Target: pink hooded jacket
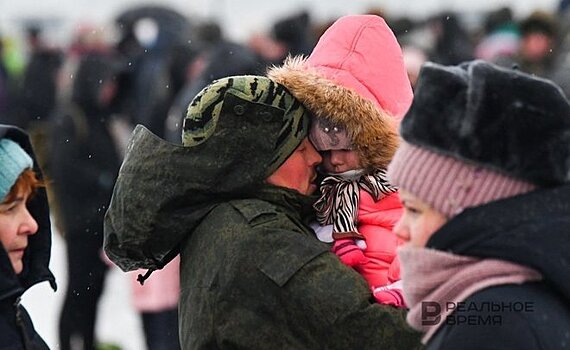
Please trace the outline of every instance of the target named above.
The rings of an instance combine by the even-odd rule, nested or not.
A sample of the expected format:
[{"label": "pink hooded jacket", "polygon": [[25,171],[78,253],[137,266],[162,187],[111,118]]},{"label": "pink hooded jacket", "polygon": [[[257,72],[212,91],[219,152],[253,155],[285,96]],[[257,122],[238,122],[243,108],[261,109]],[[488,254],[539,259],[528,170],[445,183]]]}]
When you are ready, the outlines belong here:
[{"label": "pink hooded jacket", "polygon": [[[413,95],[403,59],[402,51],[392,31],[381,17],[373,15],[352,15],[340,18],[323,34],[309,58],[288,58],[282,67],[274,67],[268,73],[269,77],[285,86],[317,117],[326,119],[335,124],[344,125],[364,168],[368,171],[386,168],[399,144],[398,125],[411,104]],[[391,230],[403,212],[398,194],[388,195],[376,203],[367,192],[361,191],[358,218],[358,230],[365,236],[368,248],[364,252],[371,262],[359,267],[359,271],[373,287],[386,284],[399,279],[399,265],[396,256],[396,248],[400,241]]]}]

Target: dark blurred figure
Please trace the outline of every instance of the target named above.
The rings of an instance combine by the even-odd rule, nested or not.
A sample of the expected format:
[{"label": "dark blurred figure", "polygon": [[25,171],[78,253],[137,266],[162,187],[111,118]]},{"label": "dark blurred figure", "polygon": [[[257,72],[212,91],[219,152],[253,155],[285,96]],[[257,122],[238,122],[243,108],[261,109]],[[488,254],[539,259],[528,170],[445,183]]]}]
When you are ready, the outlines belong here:
[{"label": "dark blurred figure", "polygon": [[518,52],[520,41],[520,33],[517,24],[514,19],[512,11],[509,7],[503,7],[497,10],[491,11],[484,20],[482,37],[477,45],[475,49],[475,57],[492,62],[499,62],[506,59],[512,59]]},{"label": "dark blurred figure", "polygon": [[10,88],[9,77],[8,71],[5,65],[3,60],[4,50],[4,46],[3,41],[0,35],[0,123],[9,124],[13,122],[9,116],[9,92]]},{"label": "dark blurred figure", "polygon": [[165,122],[168,110],[175,96],[185,83],[184,77],[186,68],[195,55],[192,42],[191,26],[187,18],[170,8],[159,6],[142,6],[126,11],[115,20],[121,32],[121,38],[116,48],[122,56],[127,68],[120,78],[121,101],[123,101],[122,111],[129,116],[132,124],[143,124],[159,136],[163,136]]},{"label": "dark blurred figure", "polygon": [[69,280],[59,323],[60,350],[93,350],[95,346],[94,328],[96,323],[97,307],[104,285],[104,278],[108,267],[102,259],[101,251],[103,240],[103,216],[111,197],[113,186],[120,164],[121,158],[110,130],[111,106],[116,94],[115,65],[110,56],[100,53],[86,53],[79,58],[78,67],[74,77],[70,99],[62,103],[55,115],[52,136],[50,176],[59,207],[62,229],[66,241],[68,273]]},{"label": "dark blurred figure", "polygon": [[519,50],[515,60],[521,70],[525,72],[548,78],[551,76],[555,57],[555,47],[557,35],[557,24],[556,19],[552,14],[542,11],[535,11],[520,22],[521,40]]},{"label": "dark blurred figure", "polygon": [[555,61],[553,67],[553,71],[551,75],[552,80],[558,84],[563,90],[567,97],[570,98],[570,0],[561,0],[558,7],[557,17],[559,26],[557,45],[557,49],[555,55]]},{"label": "dark blurred figure", "polygon": [[412,89],[416,88],[415,87],[421,66],[428,60],[428,53],[429,47],[426,47],[426,41],[418,37],[427,32],[425,25],[420,21],[415,21],[408,17],[401,17],[399,18],[393,18],[389,20],[388,25],[392,30],[402,48],[402,52],[405,66]]},{"label": "dark blurred figure", "polygon": [[456,14],[449,12],[445,12],[436,16],[430,20],[430,25],[434,35],[435,39],[433,50],[430,55],[430,60],[445,65],[454,65],[472,59],[474,47],[472,40],[467,31],[460,22]]},{"label": "dark blurred figure", "polygon": [[[200,40],[202,44],[203,50],[191,65],[188,80],[186,84],[176,97],[169,111],[165,129],[165,139],[171,142],[177,143],[181,143],[181,136],[182,132],[181,125],[186,112],[187,107],[192,100],[205,86],[209,85],[212,81],[220,78],[234,75],[263,74],[266,68],[267,62],[248,47],[225,40],[221,31],[219,36],[202,38],[204,37],[200,36]],[[210,23],[208,26],[211,30],[205,32],[201,32],[201,35],[211,33],[215,27]]]},{"label": "dark blurred figure", "polygon": [[60,50],[46,45],[42,38],[42,32],[40,28],[36,26],[32,26],[27,29],[26,38],[30,53],[29,60],[25,69],[18,104],[18,108],[17,112],[18,116],[17,125],[23,128],[28,129],[34,127],[33,123],[38,123],[36,128],[42,129],[46,126],[40,122],[47,122],[56,105],[56,91],[58,71],[63,61],[63,56]]},{"label": "dark blurred figure", "polygon": [[519,22],[520,40],[520,44],[517,53],[511,58],[506,57],[496,60],[496,64],[509,68],[515,66],[522,71],[542,77],[547,78],[553,78],[553,74],[555,69],[556,50],[558,31],[558,25],[556,17],[552,14],[544,11],[535,11]]},{"label": "dark blurred figure", "polygon": [[304,11],[302,12],[282,19],[278,21],[273,25],[272,32],[273,36],[276,41],[284,44],[287,49],[288,54],[294,56],[302,54],[308,56],[311,52],[315,44],[315,38],[312,37],[310,16],[308,12]]},{"label": "dark blurred figure", "polygon": [[303,10],[302,12],[282,18],[276,21],[271,28],[269,35],[257,34],[250,38],[247,45],[266,61],[266,65],[280,65],[289,54],[294,55],[302,54],[308,56],[311,52],[318,38],[314,34],[309,13]]}]

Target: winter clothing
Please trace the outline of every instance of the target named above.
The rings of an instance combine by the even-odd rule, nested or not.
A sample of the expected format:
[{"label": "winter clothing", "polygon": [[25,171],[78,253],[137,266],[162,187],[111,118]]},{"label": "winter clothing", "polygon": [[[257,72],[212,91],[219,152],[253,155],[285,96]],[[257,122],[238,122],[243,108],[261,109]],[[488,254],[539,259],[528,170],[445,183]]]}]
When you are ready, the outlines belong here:
[{"label": "winter clothing", "polygon": [[[427,331],[424,341],[429,349],[482,348],[559,349],[569,347],[565,330],[570,328],[570,283],[567,278],[569,262],[570,236],[567,228],[570,223],[570,162],[570,104],[557,86],[548,81],[516,71],[504,69],[482,61],[473,61],[452,68],[427,63],[421,72],[413,104],[403,121],[401,131],[404,140],[388,170],[388,178],[396,185],[450,216],[449,220],[428,239],[425,249],[403,248],[400,253],[405,297],[411,308],[408,320],[414,327]],[[445,168],[436,177],[423,169],[436,166]],[[446,202],[461,203],[447,212],[442,204]],[[425,302],[439,305],[436,313],[428,310]],[[479,177],[494,182],[493,188],[486,187]],[[435,153],[435,163],[427,163]],[[406,170],[407,164],[418,162]],[[452,189],[439,191],[441,186]],[[448,303],[457,307],[449,310]],[[526,307],[512,307],[518,303]]]},{"label": "winter clothing", "polygon": [[[16,275],[5,249],[0,249],[0,345],[4,349],[22,350],[27,349],[48,349],[47,345],[35,331],[29,316],[20,302],[21,295],[32,286],[40,282],[49,281],[52,288],[56,289],[55,279],[48,266],[50,257],[51,245],[51,230],[48,205],[45,189],[39,188],[36,193],[28,202],[28,209],[38,224],[38,232],[28,237],[28,246],[24,254],[23,263],[24,269],[20,274]],[[20,129],[5,125],[0,125],[0,139],[8,139],[18,144],[33,160],[33,168],[38,178],[43,178],[37,163],[28,136]]]},{"label": "winter clothing", "polygon": [[0,170],[0,200],[3,200],[9,192],[22,172],[28,168],[32,168],[33,164],[32,158],[15,142],[9,139],[5,138],[0,140],[0,164],[2,164],[2,168]]},{"label": "winter clothing", "polygon": [[[320,225],[333,224],[333,238],[344,240],[335,242],[333,248],[342,261],[361,272],[372,288],[385,285],[398,279],[399,269],[395,266],[390,274],[390,266],[394,261],[397,239],[391,229],[401,213],[401,209],[395,188],[386,181],[384,171],[391,159],[398,144],[397,124],[407,110],[412,100],[412,91],[403,60],[402,51],[393,33],[381,17],[372,15],[342,16],[322,36],[308,59],[296,58],[287,60],[283,66],[271,69],[268,75],[284,85],[317,117],[312,123],[310,139],[319,151],[338,150],[355,150],[359,156],[360,164],[364,171],[361,175],[349,177],[342,174],[329,175],[321,184],[321,197],[315,205]],[[366,241],[366,247],[361,253],[355,243],[344,241],[347,237]]]},{"label": "winter clothing", "polygon": [[[491,259],[480,259],[455,255],[450,253],[430,249],[411,247],[401,247],[398,252],[406,268],[403,280],[406,301],[410,309],[407,318],[408,322],[415,328],[425,332],[422,342],[427,342],[444,323],[426,324],[425,319],[425,307],[420,303],[424,300],[435,302],[442,306],[451,301],[456,303],[464,301],[467,297],[484,289],[498,285],[517,284],[542,280],[541,274],[530,268],[501,260]],[[455,309],[444,307],[439,315],[445,320]]]},{"label": "winter clothing", "polygon": [[[466,208],[483,204],[492,201],[528,192],[537,188],[531,183],[515,179],[477,165],[460,162],[452,157],[441,155],[407,143],[402,143],[397,154],[390,166],[392,171],[391,176],[398,179],[398,185],[416,194],[432,207],[448,217],[458,214]],[[455,181],[460,177],[462,181]]]},{"label": "winter clothing", "polygon": [[178,337],[178,320],[177,309],[180,292],[179,259],[176,258],[161,270],[154,273],[153,278],[148,280],[142,285],[137,280],[138,275],[145,271],[139,270],[132,274],[130,279],[133,296],[133,305],[141,317],[147,346],[148,350],[174,350],[180,348]]},{"label": "winter clothing", "polygon": [[[427,62],[423,68],[414,101],[401,126],[401,135],[407,143],[468,163],[482,166],[504,175],[542,187],[560,185],[570,180],[570,150],[566,145],[570,137],[567,131],[570,127],[570,106],[560,88],[549,81],[514,70],[504,69],[483,61],[475,61],[454,67],[445,67]],[[399,155],[396,155],[393,164],[397,164]],[[388,172],[397,171],[392,166]]]},{"label": "winter clothing", "polygon": [[62,230],[66,240],[67,262],[69,280],[60,320],[60,346],[62,350],[71,349],[71,338],[80,338],[85,349],[91,349],[95,341],[94,336],[98,301],[103,292],[104,280],[108,267],[101,257],[103,237],[103,216],[112,193],[112,187],[120,165],[120,161],[110,129],[110,112],[107,106],[101,104],[100,93],[102,88],[114,79],[114,68],[110,58],[99,54],[88,54],[81,58],[75,77],[70,101],[60,109],[54,119],[52,134],[50,175],[55,196],[59,208]]},{"label": "winter clothing", "polygon": [[165,142],[140,126],[136,128],[116,184],[105,222],[105,248],[108,256],[124,270],[140,268],[160,269],[179,252],[181,256],[181,278],[180,323],[182,349],[345,348],[416,347],[417,336],[401,325],[401,311],[371,303],[369,289],[359,275],[342,265],[325,244],[318,241],[306,223],[312,218],[312,199],[295,191],[266,184],[265,180],[272,169],[277,169],[308,134],[309,114],[284,87],[263,77],[245,76],[218,80],[198,94],[191,104],[184,125],[184,147]]},{"label": "winter clothing", "polygon": [[270,69],[268,73],[269,77],[282,84],[316,116],[331,121],[336,125],[344,125],[355,148],[359,153],[363,168],[385,168],[390,161],[398,145],[398,134],[395,120],[400,120],[409,107],[412,99],[412,92],[403,61],[401,50],[392,32],[382,18],[373,15],[344,16],[333,24],[322,36],[308,59],[296,58],[286,60],[283,66]]},{"label": "winter clothing", "polygon": [[458,14],[446,11],[435,15],[429,20],[428,25],[432,30],[434,39],[434,44],[429,56],[429,60],[442,64],[450,65],[451,64],[457,64],[474,58],[474,49],[470,35],[468,31],[463,25]]},{"label": "winter clothing", "polygon": [[395,193],[397,189],[389,185],[386,179],[384,170],[378,170],[371,174],[362,174],[357,171],[350,171],[337,175],[331,175],[326,177],[320,184],[321,195],[314,206],[317,211],[317,220],[323,225],[333,224],[333,238],[337,239],[351,237],[359,239],[364,239],[357,229],[356,222],[361,191],[366,196],[371,199],[373,203],[379,202],[382,198]]},{"label": "winter clothing", "polygon": [[368,281],[370,286],[374,287],[383,286],[395,282],[400,279],[400,268],[398,259],[396,253],[396,248],[401,245],[401,241],[393,232],[394,225],[399,221],[403,211],[398,192],[385,196],[381,201],[376,201],[367,193],[361,190],[361,199],[359,205],[359,210],[357,220],[359,224],[359,230],[366,239],[367,247],[365,251],[366,255],[370,262],[363,264],[358,267],[358,272]]},{"label": "winter clothing", "polygon": [[[474,208],[470,208],[452,219],[431,237],[427,244],[427,248],[451,253],[458,256],[482,259],[499,259],[534,269],[543,275],[543,282],[497,285],[470,294],[464,300],[466,307],[462,312],[457,311],[451,316],[456,320],[463,316],[483,320],[474,325],[449,323],[442,325],[428,344],[428,349],[454,349],[458,348],[477,349],[494,347],[507,349],[563,349],[568,347],[565,331],[570,328],[570,284],[567,277],[569,238],[567,227],[570,223],[568,215],[570,187],[566,185],[554,188],[538,190],[530,193],[493,202]],[[513,305],[517,303],[530,303],[525,309],[516,311],[507,307],[491,310],[485,308],[485,303],[499,305]],[[483,324],[489,316],[497,318],[495,324]],[[406,265],[402,259],[402,267],[405,278]]]}]

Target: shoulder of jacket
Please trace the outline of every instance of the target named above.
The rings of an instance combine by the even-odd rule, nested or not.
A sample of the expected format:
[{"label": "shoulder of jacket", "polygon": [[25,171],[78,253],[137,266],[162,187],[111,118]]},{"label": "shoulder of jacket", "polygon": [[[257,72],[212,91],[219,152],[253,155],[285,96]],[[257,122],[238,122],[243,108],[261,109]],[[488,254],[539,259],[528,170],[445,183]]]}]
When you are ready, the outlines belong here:
[{"label": "shoulder of jacket", "polygon": [[248,224],[252,226],[256,226],[277,219],[278,213],[274,206],[271,203],[257,199],[244,199],[242,200],[234,200],[228,203],[234,208],[238,211]]}]

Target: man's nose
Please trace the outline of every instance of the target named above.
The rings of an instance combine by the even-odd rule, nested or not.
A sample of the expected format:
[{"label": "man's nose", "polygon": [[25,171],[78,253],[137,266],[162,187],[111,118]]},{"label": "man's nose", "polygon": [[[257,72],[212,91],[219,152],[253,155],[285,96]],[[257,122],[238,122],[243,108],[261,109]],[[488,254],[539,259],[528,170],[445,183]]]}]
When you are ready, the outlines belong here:
[{"label": "man's nose", "polygon": [[311,166],[315,166],[321,163],[323,159],[321,155],[315,148],[311,146],[310,148],[311,150],[309,158],[309,163]]}]

